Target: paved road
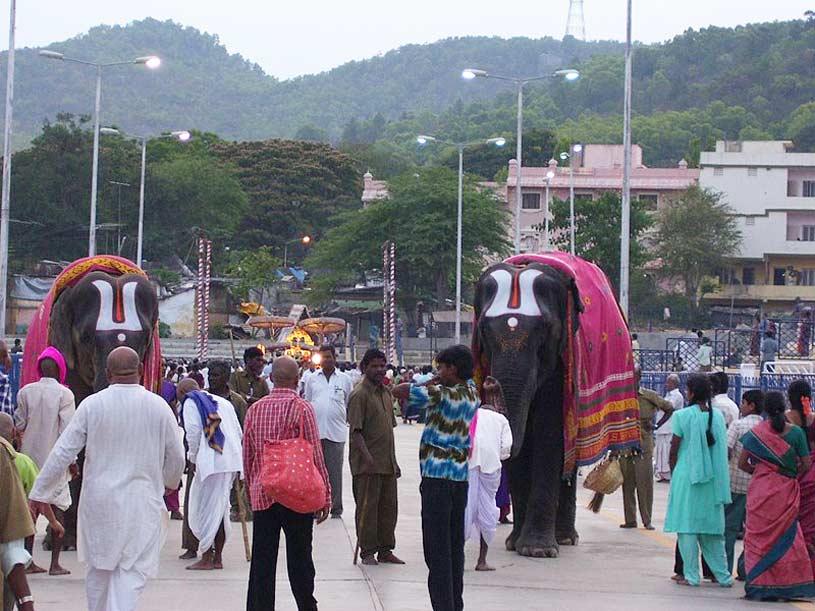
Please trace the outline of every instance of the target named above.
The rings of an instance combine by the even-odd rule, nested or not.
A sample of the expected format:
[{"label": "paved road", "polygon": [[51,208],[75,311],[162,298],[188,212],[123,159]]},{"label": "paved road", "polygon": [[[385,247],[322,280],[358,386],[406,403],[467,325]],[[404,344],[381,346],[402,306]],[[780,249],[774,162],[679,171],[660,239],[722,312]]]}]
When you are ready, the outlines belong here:
[{"label": "paved road", "polygon": [[[465,579],[465,608],[478,611],[505,611],[543,609],[573,610],[592,608],[608,611],[636,611],[641,609],[724,610],[730,609],[777,610],[788,606],[744,602],[741,583],[729,590],[708,584],[698,588],[679,587],[669,580],[673,563],[673,536],[660,533],[669,486],[657,484],[654,521],[658,531],[621,530],[622,507],[620,494],[607,498],[601,513],[596,515],[583,508],[590,495],[581,488],[577,523],[581,538],[579,547],[563,547],[559,559],[528,559],[503,550],[502,540],[510,527],[502,526],[489,559],[498,570],[492,574],[472,571],[478,548],[468,543]],[[418,486],[417,449],[422,426],[400,425],[396,432],[398,457],[404,474],[399,486],[400,506],[396,553],[408,563],[404,567],[384,566],[362,568],[351,564],[354,537],[349,473],[345,487],[345,519],[328,521],[316,528],[314,550],[317,573],[316,595],[323,611],[426,611],[430,609],[426,586],[426,570],[422,555]],[[234,528],[226,549],[224,571],[194,573],[184,570],[187,563],[176,559],[180,551],[180,522],[172,522],[162,558],[161,576],[148,584],[141,606],[144,610],[199,611],[210,610],[229,611],[243,609],[248,572],[238,527]],[[40,611],[71,611],[84,609],[83,570],[76,564],[76,553],[63,554],[65,566],[74,572],[68,577],[33,576],[30,583]],[[283,550],[278,575],[278,610],[296,609],[286,579]],[[47,562],[46,552],[35,551],[40,564]],[[815,606],[799,602],[795,607],[815,610]]]}]

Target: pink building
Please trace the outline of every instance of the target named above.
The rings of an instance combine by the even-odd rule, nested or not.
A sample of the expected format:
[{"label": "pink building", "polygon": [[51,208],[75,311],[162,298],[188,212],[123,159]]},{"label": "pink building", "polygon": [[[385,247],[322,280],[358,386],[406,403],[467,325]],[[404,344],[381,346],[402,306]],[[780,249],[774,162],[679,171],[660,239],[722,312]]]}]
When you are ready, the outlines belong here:
[{"label": "pink building", "polygon": [[[551,159],[547,167],[523,167],[522,180],[521,252],[537,252],[543,248],[543,233],[533,228],[543,224],[548,207],[546,200],[546,186],[549,181],[549,198],[568,199],[570,190],[570,167],[560,167],[556,159]],[[620,145],[589,144],[584,146],[581,154],[575,155],[574,178],[575,198],[597,199],[605,192],[622,190],[624,148]],[[650,209],[655,211],[664,206],[666,201],[690,186],[698,183],[700,170],[688,168],[687,163],[682,159],[676,168],[647,168],[642,161],[642,148],[638,145],[632,145],[631,197],[646,200]],[[517,178],[517,162],[513,158],[509,163],[506,193],[507,205],[514,219]],[[551,171],[552,178],[546,178]]]}]

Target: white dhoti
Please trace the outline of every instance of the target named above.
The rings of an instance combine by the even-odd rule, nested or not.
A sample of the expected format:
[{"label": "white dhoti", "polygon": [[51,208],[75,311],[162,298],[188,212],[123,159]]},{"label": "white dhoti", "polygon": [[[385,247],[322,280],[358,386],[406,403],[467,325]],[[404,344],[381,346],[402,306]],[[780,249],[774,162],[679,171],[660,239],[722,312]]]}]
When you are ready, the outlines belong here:
[{"label": "white dhoti", "polygon": [[465,539],[476,539],[483,538],[487,545],[491,544],[495,534],[499,517],[499,509],[496,505],[495,500],[496,494],[500,484],[501,476],[501,468],[492,473],[484,473],[479,467],[469,470],[468,491],[468,500],[465,512]]},{"label": "white dhoti", "polygon": [[654,468],[657,479],[667,480],[671,480],[671,472],[669,458],[671,445],[672,435],[655,435],[655,442],[654,461],[655,463]]},{"label": "white dhoti", "polygon": [[120,565],[113,570],[99,569],[89,566],[86,575],[86,591],[89,611],[133,611],[137,609],[139,599],[146,585],[147,575],[135,568],[123,569]]},{"label": "white dhoti", "polygon": [[213,546],[216,535],[222,523],[227,536],[230,529],[229,511],[230,507],[230,493],[235,475],[235,472],[225,473],[213,473],[200,480],[197,470],[190,489],[189,504],[187,510],[190,529],[199,541],[199,549],[206,552]]}]

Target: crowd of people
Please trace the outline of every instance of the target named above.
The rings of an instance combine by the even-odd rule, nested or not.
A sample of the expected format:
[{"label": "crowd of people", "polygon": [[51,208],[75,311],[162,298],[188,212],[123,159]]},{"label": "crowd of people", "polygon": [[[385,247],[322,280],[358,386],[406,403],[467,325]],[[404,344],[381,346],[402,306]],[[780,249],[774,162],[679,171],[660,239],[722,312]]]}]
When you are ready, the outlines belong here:
[{"label": "crowd of people", "polygon": [[[111,385],[75,405],[74,395],[65,384],[66,364],[60,352],[50,346],[38,358],[39,380],[19,390],[16,409],[0,415],[0,480],[4,501],[0,506],[0,558],[6,583],[4,608],[35,609],[25,574],[43,571],[32,561],[35,524],[39,515],[48,520],[51,551],[50,576],[68,574],[59,561],[69,511],[79,512],[75,535],[80,560],[87,565],[86,594],[89,610],[134,610],[149,578],[155,577],[170,518],[182,519],[182,559],[192,561],[188,570],[215,571],[223,568],[223,551],[234,521],[252,521],[251,560],[246,609],[274,609],[276,568],[281,529],[285,535],[289,582],[299,610],[317,609],[312,543],[314,524],[343,517],[342,488],[346,439],[355,507],[357,550],[363,565],[405,564],[396,554],[398,464],[394,436],[398,415],[406,422],[425,421],[419,449],[424,550],[433,610],[463,609],[464,541],[470,537],[480,545],[475,570],[488,571],[487,552],[502,514],[502,463],[510,454],[512,440],[499,383],[490,377],[485,382],[486,401],[482,404],[472,380],[474,364],[471,351],[465,346],[448,347],[436,356],[436,368],[393,368],[379,349],[368,350],[358,368],[339,364],[333,345],[320,347],[317,358],[303,364],[283,355],[267,362],[259,348],[247,348],[240,367],[221,360],[166,363],[159,395],[140,386],[143,368],[135,351],[123,346],[110,352],[105,372]],[[309,459],[322,482],[318,511],[301,512],[277,499],[264,468],[270,443],[303,438],[314,451]],[[80,452],[84,453],[78,508],[70,490]]]},{"label": "crowd of people", "polygon": [[[682,585],[698,586],[703,578],[725,587],[732,586],[734,568],[738,579],[745,582],[745,598],[756,600],[789,600],[815,597],[815,471],[812,467],[812,454],[815,449],[815,419],[811,407],[812,386],[804,379],[792,381],[786,395],[777,391],[748,390],[742,394],[740,408],[728,396],[728,376],[722,372],[689,374],[683,397],[677,374],[668,375],[664,398],[638,385],[642,446],[639,452],[621,456],[625,521],[620,528],[637,528],[636,507],[646,530],[651,528],[654,481],[669,483],[670,489],[664,531],[678,534],[673,580]],[[743,538],[745,547],[739,559],[735,558],[736,539]]]}]

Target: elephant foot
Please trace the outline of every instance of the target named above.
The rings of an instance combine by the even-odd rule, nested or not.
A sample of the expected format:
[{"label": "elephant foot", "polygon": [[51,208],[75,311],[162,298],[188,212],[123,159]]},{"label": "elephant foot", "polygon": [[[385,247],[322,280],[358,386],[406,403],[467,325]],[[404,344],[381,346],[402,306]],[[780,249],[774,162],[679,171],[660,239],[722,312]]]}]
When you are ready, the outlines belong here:
[{"label": "elephant foot", "polygon": [[564,545],[577,546],[579,541],[579,534],[575,531],[570,534],[557,534],[557,543],[560,545]]},{"label": "elephant foot", "polygon": [[505,542],[506,550],[509,551],[516,551],[516,543],[519,535],[513,531],[507,538]]},{"label": "elephant foot", "polygon": [[515,542],[515,550],[522,556],[538,558],[557,558],[559,554],[558,542],[545,537],[523,537]]}]

